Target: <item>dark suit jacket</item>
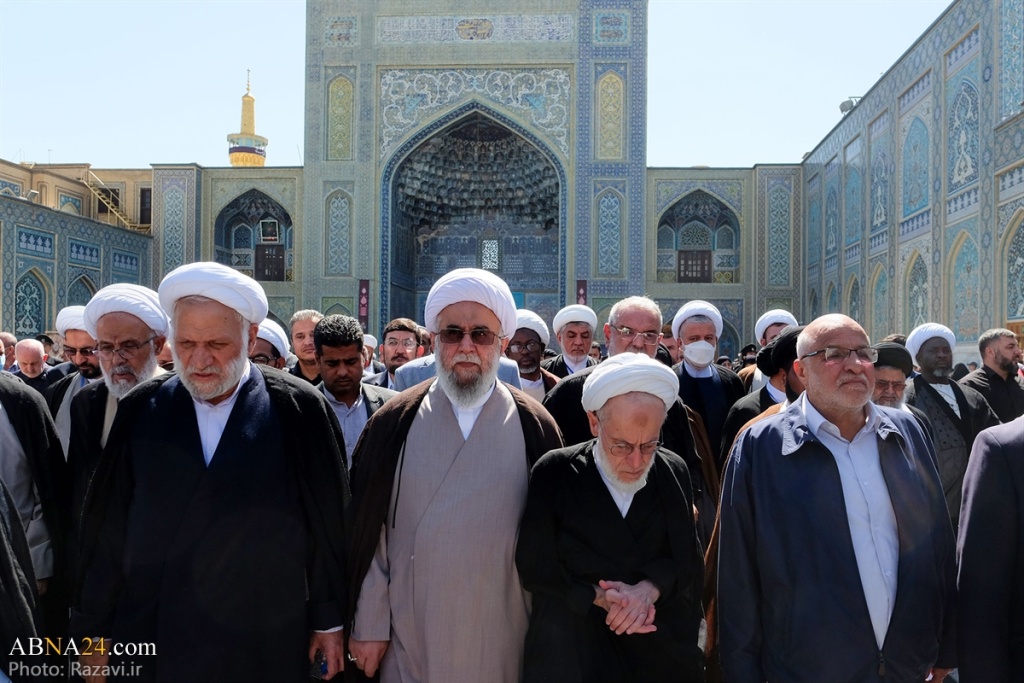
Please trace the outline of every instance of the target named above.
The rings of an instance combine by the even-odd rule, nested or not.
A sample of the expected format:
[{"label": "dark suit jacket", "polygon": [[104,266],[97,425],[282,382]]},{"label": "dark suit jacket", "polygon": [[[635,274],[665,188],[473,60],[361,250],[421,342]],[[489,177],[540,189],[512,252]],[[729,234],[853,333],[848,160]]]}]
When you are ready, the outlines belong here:
[{"label": "dark suit jacket", "polygon": [[74,397],[71,404],[71,429],[67,459],[67,466],[71,487],[70,499],[71,519],[69,549],[73,568],[77,568],[78,552],[78,539],[83,509],[89,482],[100,460],[102,449],[100,445],[109,391],[105,382],[99,381],[82,388]]},{"label": "dark suit jacket", "polygon": [[722,429],[722,440],[720,446],[719,462],[725,462],[736,436],[740,430],[747,422],[756,417],[776,403],[769,393],[767,387],[762,387],[758,392],[747,395],[736,401],[730,409]]},{"label": "dark suit jacket", "polygon": [[[685,463],[673,453],[661,449],[655,455],[646,486],[637,493],[625,518],[621,515],[602,480],[593,458],[593,441],[549,452],[533,468],[515,559],[524,587],[533,593],[533,608],[525,644],[523,680],[571,682],[660,680],[703,681],[702,655],[696,643],[701,617],[700,596],[703,579],[703,563],[692,516],[689,477]],[[642,636],[617,636],[605,626],[605,611],[593,604],[598,580],[617,580],[633,584],[645,579],[657,585],[662,595],[655,604],[657,632]]]},{"label": "dark suit jacket", "polygon": [[731,454],[720,507],[718,606],[721,659],[725,680],[787,683],[829,681],[922,681],[930,666],[951,667],[955,664],[955,546],[932,446],[913,417],[904,412],[882,407],[877,436],[879,460],[896,518],[899,543],[897,595],[882,652],[878,650],[859,575],[838,466],[829,450],[811,433],[799,403],[742,431]]},{"label": "dark suit jacket", "polygon": [[384,388],[388,388],[388,373],[386,370],[382,372],[364,377],[361,384]]},{"label": "dark suit jacket", "polygon": [[[541,367],[545,369],[560,378],[565,378],[571,374],[562,353],[552,358],[541,362]],[[588,357],[586,367],[591,367],[598,364],[592,358]]]},{"label": "dark suit jacket", "polygon": [[983,683],[1018,680],[1024,670],[1024,415],[1009,423],[983,431],[975,441],[965,476],[957,553],[959,561],[958,594],[958,662],[961,683]]},{"label": "dark suit jacket", "polygon": [[680,381],[679,395],[685,404],[700,414],[717,460],[716,465],[718,472],[722,472],[724,463],[721,453],[722,433],[729,409],[747,393],[742,381],[734,371],[717,364],[709,366],[718,374],[719,385],[722,389],[724,401],[724,409],[717,424],[709,415],[700,392],[697,379],[690,376],[684,366],[684,361],[672,366]]}]

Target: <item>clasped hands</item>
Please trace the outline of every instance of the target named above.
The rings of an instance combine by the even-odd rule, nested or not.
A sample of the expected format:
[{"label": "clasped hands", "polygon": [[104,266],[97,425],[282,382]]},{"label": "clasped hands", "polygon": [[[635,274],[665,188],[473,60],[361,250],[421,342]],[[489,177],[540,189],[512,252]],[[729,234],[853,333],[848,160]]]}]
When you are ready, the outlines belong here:
[{"label": "clasped hands", "polygon": [[655,604],[661,593],[654,584],[647,580],[643,580],[634,585],[618,581],[602,581],[595,588],[594,604],[608,612],[605,621],[609,628],[618,635],[627,634],[644,634],[654,632],[657,628],[654,623],[656,609]]}]

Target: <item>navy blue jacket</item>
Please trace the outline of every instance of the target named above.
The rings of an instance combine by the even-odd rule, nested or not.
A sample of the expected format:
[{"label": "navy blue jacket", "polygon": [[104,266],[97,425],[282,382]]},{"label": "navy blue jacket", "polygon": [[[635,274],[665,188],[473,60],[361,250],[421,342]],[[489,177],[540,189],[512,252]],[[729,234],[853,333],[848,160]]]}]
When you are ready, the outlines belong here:
[{"label": "navy blue jacket", "polygon": [[897,595],[882,651],[877,646],[856,562],[839,472],[833,456],[811,432],[802,413],[802,401],[742,432],[734,448],[722,494],[718,590],[721,657],[725,680],[786,682],[855,681],[923,681],[930,666],[952,667],[955,660],[955,557],[954,538],[936,468],[934,450],[911,415],[884,407],[877,431],[879,458],[897,522],[899,543]]}]

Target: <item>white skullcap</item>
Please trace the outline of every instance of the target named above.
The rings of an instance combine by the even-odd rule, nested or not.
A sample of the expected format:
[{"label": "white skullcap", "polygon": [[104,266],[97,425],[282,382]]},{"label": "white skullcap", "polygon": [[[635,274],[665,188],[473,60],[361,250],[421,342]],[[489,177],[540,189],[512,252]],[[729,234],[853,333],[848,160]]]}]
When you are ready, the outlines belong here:
[{"label": "white skullcap", "polygon": [[96,293],[85,307],[83,314],[85,329],[92,338],[97,338],[97,323],[101,317],[110,313],[121,312],[133,315],[141,320],[158,335],[165,336],[169,326],[169,319],[160,304],[158,294],[151,289],[138,285],[126,283],[119,283],[102,288]]},{"label": "white skullcap", "polygon": [[173,313],[175,303],[182,298],[190,296],[204,296],[235,310],[248,322],[257,323],[265,319],[268,312],[268,302],[262,286],[253,279],[228,266],[214,262],[195,262],[178,267],[164,278],[159,287],[160,301],[166,311]]},{"label": "white skullcap", "polygon": [[706,316],[714,323],[715,327],[716,336],[720,338],[723,330],[723,320],[720,311],[712,304],[706,301],[700,300],[693,300],[681,306],[673,318],[672,327],[673,338],[679,338],[679,330],[684,321],[693,316],[702,315]]},{"label": "white skullcap", "polygon": [[596,313],[589,307],[584,305],[574,304],[562,308],[555,316],[553,320],[552,327],[556,335],[561,332],[562,328],[567,324],[576,322],[588,324],[595,331],[598,324]]},{"label": "white skullcap", "polygon": [[439,327],[437,318],[443,309],[452,304],[468,301],[478,303],[490,309],[499,320],[501,335],[512,336],[516,328],[516,305],[510,289],[502,279],[493,273],[485,270],[473,268],[461,268],[449,272],[436,281],[428,293],[425,306],[425,324],[433,332],[439,332]]},{"label": "white skullcap", "polygon": [[793,314],[783,309],[774,309],[766,312],[758,319],[755,325],[755,342],[759,345],[768,327],[782,323],[788,326],[798,326],[798,322]]},{"label": "white skullcap", "polygon": [[546,346],[550,343],[550,334],[547,326],[543,319],[533,311],[522,309],[518,309],[517,314],[516,329],[524,328],[529,329],[537,333],[542,343]]},{"label": "white skullcap", "polygon": [[287,358],[289,351],[289,337],[282,327],[276,322],[269,318],[265,318],[258,326],[257,338],[262,339],[270,343],[277,351],[280,357]]},{"label": "white skullcap", "polygon": [[916,363],[917,355],[922,345],[930,339],[940,337],[946,340],[951,348],[955,347],[956,343],[956,338],[952,331],[946,326],[936,323],[925,323],[915,328],[908,336],[906,342],[906,347],[910,352]]},{"label": "white skullcap", "polygon": [[65,337],[68,330],[86,330],[84,319],[85,306],[77,305],[62,308],[58,313],[55,324],[55,329],[60,336]]},{"label": "white skullcap", "polygon": [[372,335],[368,334],[363,334],[363,344],[373,349],[377,348],[379,344],[377,338]]},{"label": "white skullcap", "polygon": [[666,365],[641,353],[624,352],[610,357],[595,367],[584,383],[582,399],[583,408],[587,411],[597,411],[611,398],[631,392],[647,393],[661,400],[667,410],[675,402],[679,388],[679,380],[674,371]]}]

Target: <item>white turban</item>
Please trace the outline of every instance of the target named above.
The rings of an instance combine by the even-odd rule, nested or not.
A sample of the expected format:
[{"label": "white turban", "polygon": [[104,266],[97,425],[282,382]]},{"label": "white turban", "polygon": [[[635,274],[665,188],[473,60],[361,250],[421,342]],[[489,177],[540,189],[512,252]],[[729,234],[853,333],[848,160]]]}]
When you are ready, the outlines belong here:
[{"label": "white turban", "polygon": [[175,303],[182,298],[190,296],[203,296],[214,300],[238,312],[243,319],[251,323],[258,323],[266,318],[268,311],[268,302],[262,286],[253,279],[228,266],[213,262],[195,262],[178,267],[164,278],[159,287],[160,301],[166,311],[173,313]]},{"label": "white turban", "polygon": [[363,345],[375,349],[379,346],[377,338],[372,335],[368,334],[363,334]]},{"label": "white turban", "polygon": [[56,318],[55,329],[60,336],[65,337],[68,330],[86,330],[84,319],[85,306],[76,305],[74,306],[68,306],[60,310]]},{"label": "white turban", "polygon": [[133,315],[150,327],[155,334],[163,336],[167,333],[169,321],[156,292],[143,286],[126,283],[120,283],[107,286],[98,291],[84,308],[83,315],[84,328],[93,339],[97,337],[97,323],[101,317],[110,313],[121,312]]},{"label": "white turban", "polygon": [[693,300],[681,306],[673,318],[672,327],[673,338],[678,338],[680,328],[684,321],[691,317],[699,315],[703,315],[709,318],[714,323],[716,336],[720,338],[723,330],[723,320],[720,311],[712,304],[706,301],[700,300]]},{"label": "white turban", "polygon": [[449,272],[436,281],[428,293],[425,306],[425,324],[433,332],[439,332],[438,317],[442,310],[452,304],[468,301],[478,303],[490,309],[499,320],[501,335],[512,336],[516,328],[516,304],[510,289],[502,279],[493,273],[485,270],[473,268],[461,268]]},{"label": "white turban", "polygon": [[755,342],[759,344],[761,339],[763,338],[768,327],[782,323],[788,326],[798,326],[798,322],[793,314],[783,309],[774,309],[766,312],[758,319],[755,325]]},{"label": "white turban", "polygon": [[541,317],[532,311],[524,309],[518,309],[517,314],[516,329],[525,328],[536,332],[543,344],[546,346],[550,343],[550,334],[547,325]]},{"label": "white turban", "polygon": [[596,313],[589,307],[584,305],[574,304],[562,308],[555,316],[553,320],[552,327],[556,335],[561,332],[562,328],[567,324],[575,322],[589,324],[592,330],[596,330],[598,323]]},{"label": "white turban", "polygon": [[675,402],[679,389],[679,379],[672,369],[644,354],[625,352],[610,357],[595,367],[584,383],[582,398],[583,408],[587,411],[597,411],[611,398],[631,392],[647,393],[659,399],[664,403],[666,410]]},{"label": "white turban", "polygon": [[917,355],[922,345],[930,339],[937,337],[941,337],[947,341],[952,350],[956,344],[956,338],[952,331],[946,326],[936,323],[925,323],[915,328],[908,336],[906,342],[906,346],[911,355],[914,359],[916,364]]},{"label": "white turban", "polygon": [[262,339],[270,343],[277,351],[280,357],[288,358],[289,350],[289,340],[288,336],[282,327],[276,322],[269,318],[265,318],[258,326],[257,338]]}]

